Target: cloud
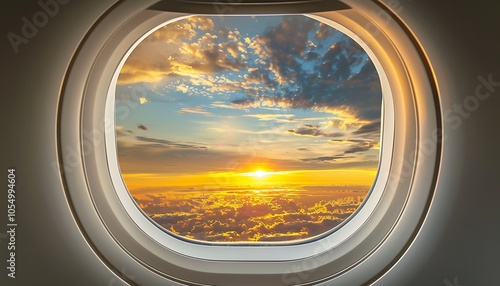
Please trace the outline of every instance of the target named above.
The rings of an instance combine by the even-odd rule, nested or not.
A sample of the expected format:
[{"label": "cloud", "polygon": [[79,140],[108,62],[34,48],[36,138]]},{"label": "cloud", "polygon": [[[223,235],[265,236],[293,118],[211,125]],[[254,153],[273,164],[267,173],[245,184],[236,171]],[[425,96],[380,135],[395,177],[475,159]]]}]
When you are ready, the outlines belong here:
[{"label": "cloud", "polygon": [[362,191],[358,191],[356,187],[336,191],[332,191],[325,187],[316,186],[316,190],[307,190],[307,198],[301,194],[306,189],[296,190],[298,196],[286,197],[282,190],[270,190],[270,195],[249,196],[252,190],[242,189],[227,191],[221,191],[207,190],[203,192],[182,190],[158,194],[134,195],[136,202],[149,216],[164,228],[185,237],[206,241],[222,241],[226,242],[247,241],[286,241],[307,238],[327,232],[349,217],[361,204],[367,193],[369,187],[364,187]]},{"label": "cloud", "polygon": [[150,101],[148,99],[144,97],[140,97],[139,100],[140,104],[142,105],[147,103]]},{"label": "cloud", "polygon": [[272,114],[254,114],[242,115],[245,117],[250,117],[257,118],[263,121],[276,120],[289,119],[290,119],[296,115],[290,114],[274,114],[270,113]]},{"label": "cloud", "polygon": [[[341,40],[322,51],[317,47],[334,34],[339,33],[335,29],[310,18],[301,16],[285,16],[277,26],[269,27],[263,34],[245,38],[236,29],[229,27],[221,27],[216,29],[210,17],[195,16],[170,24],[154,33],[139,45],[127,61],[120,77],[121,83],[138,81],[155,82],[167,78],[187,77],[188,81],[178,85],[177,89],[185,93],[189,91],[189,86],[208,87],[211,92],[244,91],[248,96],[232,100],[232,105],[237,105],[241,108],[260,106],[278,106],[283,108],[306,109],[348,115],[357,119],[370,121],[380,117],[381,109],[381,93],[378,75],[373,65],[361,47],[347,36],[340,36]],[[227,84],[211,81],[199,81],[204,77],[230,71],[243,72],[242,80]],[[240,56],[246,53],[249,47],[258,58],[255,62],[248,62]]]},{"label": "cloud", "polygon": [[[259,82],[267,87],[267,92],[247,93],[246,97],[235,99],[231,103],[245,107],[268,106],[279,106],[283,108],[302,109],[308,109],[345,115],[359,120],[370,121],[380,117],[381,109],[381,89],[377,71],[362,48],[351,39],[343,35],[339,41],[322,51],[317,47],[323,40],[338,32],[329,26],[304,17],[284,17],[280,25],[270,28],[265,34],[254,37],[250,46],[260,58],[259,64],[250,68],[248,73],[244,78],[250,82]],[[309,33],[314,33],[316,43],[312,42],[309,38]]]},{"label": "cloud", "polygon": [[[172,88],[180,92],[207,96],[225,94],[229,102],[219,101],[209,104],[209,108],[243,109],[254,108],[302,109],[335,114],[337,125],[346,131],[355,128],[360,129],[352,135],[366,136],[360,132],[368,132],[360,125],[367,125],[379,120],[381,113],[381,90],[378,74],[373,64],[360,46],[351,39],[329,26],[304,16],[284,16],[279,24],[269,27],[261,34],[243,36],[235,27],[216,26],[210,17],[195,16],[170,24],[154,33],[140,45],[127,61],[121,76],[122,83],[135,81],[158,82],[165,79],[176,80],[175,84],[171,84]],[[344,134],[305,127],[288,130],[288,134],[317,137],[338,137]],[[200,107],[186,107],[180,112],[210,116],[212,113]],[[379,131],[373,129],[372,133],[364,133],[374,140]],[[330,45],[333,35],[341,39]],[[236,72],[237,76],[229,76],[229,72]]]},{"label": "cloud", "polygon": [[197,25],[197,28],[203,31],[209,31],[214,29],[214,25],[213,21],[208,17],[196,16],[190,18],[191,23]]},{"label": "cloud", "polygon": [[360,143],[371,142],[370,140],[360,139],[330,139],[331,142],[340,143]]},{"label": "cloud", "polygon": [[136,127],[141,130],[146,131],[148,130],[148,127],[144,126],[146,125],[140,124]]},{"label": "cloud", "polygon": [[230,58],[227,53],[219,48],[218,37],[207,33],[199,38],[197,42],[193,43],[182,43],[180,50],[183,56],[178,56],[174,73],[187,76],[193,73],[202,74],[212,74],[226,70],[239,71],[247,67],[246,63],[239,59]]},{"label": "cloud", "polygon": [[[340,66],[334,69],[333,64],[327,65],[318,63],[318,72],[323,73],[322,77],[312,74],[299,74],[302,72],[299,66],[294,74],[298,78],[288,78],[283,80],[290,84],[280,86],[281,90],[280,93],[255,94],[247,93],[247,97],[233,100],[232,103],[244,107],[252,107],[265,105],[270,106],[279,106],[284,108],[301,109],[306,109],[331,113],[344,116],[353,117],[357,120],[372,120],[380,118],[381,110],[381,92],[377,74],[375,68],[369,67],[374,65],[369,61],[365,63],[360,72],[371,70],[372,74],[366,77],[361,81],[356,74],[352,74],[349,67],[339,67],[348,64],[345,59],[340,59],[335,63]],[[358,81],[355,85],[354,81]]]},{"label": "cloud", "polygon": [[333,35],[336,32],[331,27],[321,22],[320,27],[315,34],[315,38],[319,40],[322,40]]},{"label": "cloud", "polygon": [[303,56],[308,46],[308,35],[317,25],[317,21],[311,19],[307,17],[303,17],[285,16],[281,22],[277,27],[270,28],[264,35],[259,35],[254,38],[250,46],[263,60],[266,64],[266,69],[270,70],[277,78],[278,84],[284,84],[288,80],[295,79],[299,76],[300,64],[298,59]]},{"label": "cloud", "polygon": [[237,213],[235,218],[238,220],[242,220],[244,219],[248,220],[249,218],[258,216],[272,212],[272,209],[270,205],[265,203],[255,204],[245,203],[247,204],[245,204],[238,208]]},{"label": "cloud", "polygon": [[195,106],[197,107],[185,107],[180,110],[180,113],[183,114],[195,114],[208,116],[212,116],[213,114],[213,113],[206,111],[200,106]]},{"label": "cloud", "polygon": [[133,131],[129,130],[126,130],[122,127],[124,126],[116,126],[115,129],[117,139],[129,137],[133,134]]},{"label": "cloud", "polygon": [[345,154],[352,154],[356,153],[365,152],[373,148],[376,144],[372,142],[360,142],[346,150],[344,153]]},{"label": "cloud", "polygon": [[342,156],[324,156],[322,157],[311,158],[301,159],[301,160],[305,162],[320,162],[322,163],[327,162],[329,163],[335,161],[339,159],[344,159],[348,157]]},{"label": "cloud", "polygon": [[347,143],[351,145],[341,154],[333,156],[325,156],[310,158],[300,159],[304,162],[310,162],[329,163],[334,162],[340,159],[344,159],[355,158],[348,155],[353,155],[358,153],[362,153],[370,150],[376,146],[377,142],[367,140],[347,139],[331,139],[330,142],[343,143]]},{"label": "cloud", "polygon": [[225,102],[220,101],[216,101],[210,104],[211,109],[212,108],[217,108],[234,109],[241,109],[241,107],[236,105],[230,104],[225,103]]},{"label": "cloud", "polygon": [[189,89],[189,87],[188,86],[184,84],[181,84],[176,87],[177,90],[182,92],[184,93],[188,93]]},{"label": "cloud", "polygon": [[[152,83],[181,76],[190,77],[198,75],[209,75],[227,70],[238,71],[246,68],[247,64],[236,54],[242,54],[246,52],[246,46],[239,42],[233,42],[239,36],[231,31],[230,40],[227,36],[225,42],[220,42],[224,39],[213,33],[214,24],[210,17],[200,16],[193,16],[167,25],[154,32],[138,45],[127,60],[121,71],[118,81],[123,84],[128,83],[148,82]],[[221,47],[231,51],[234,57],[230,57]]]},{"label": "cloud", "polygon": [[224,71],[239,71],[246,68],[247,64],[242,60],[236,57],[236,59],[229,57],[227,53],[220,49],[215,35],[205,34],[203,37],[199,38],[198,42],[192,43],[183,43],[180,47],[181,54],[173,57],[170,63],[171,67],[168,71],[173,75],[179,75],[189,77],[196,75],[206,75],[218,73]]},{"label": "cloud", "polygon": [[354,135],[367,135],[378,134],[380,133],[381,125],[380,121],[377,121],[364,125],[357,130],[351,133]]},{"label": "cloud", "polygon": [[[243,146],[223,146],[161,139],[142,136],[135,136],[123,130],[119,132],[125,137],[117,137],[118,158],[122,174],[138,174],[177,175],[190,175],[207,174],[207,172],[225,172],[239,170],[251,170],[255,168],[255,164],[259,163],[268,162],[280,169],[289,171],[300,170],[325,170],[325,164],[319,160],[301,160],[305,155],[297,156],[299,151],[291,149],[289,154],[284,153],[285,147],[265,154],[261,152],[254,153],[253,145]],[[341,160],[340,157],[345,149],[336,147],[332,150],[338,149],[338,160],[327,169],[372,169],[377,167],[378,159],[369,160],[361,157],[357,160]],[[325,151],[321,153],[312,153],[311,157],[328,157],[328,154],[321,156]],[[318,151],[314,147],[310,147],[309,152]],[[228,169],[230,163],[238,167]],[[231,175],[224,177],[230,179]]]},{"label": "cloud", "polygon": [[247,73],[244,77],[245,81],[246,79],[246,84],[264,85],[266,88],[270,89],[274,89],[278,86],[278,82],[274,81],[276,80],[271,79],[271,71],[264,68],[249,68]]},{"label": "cloud", "polygon": [[142,42],[146,44],[162,42],[171,43],[177,43],[184,40],[190,40],[194,38],[196,34],[196,25],[199,21],[200,17],[189,17],[191,18],[181,20],[171,24],[164,26],[153,33]]},{"label": "cloud", "polygon": [[315,60],[320,59],[321,56],[316,52],[315,52],[310,51],[306,53],[305,60],[307,61],[311,61]]},{"label": "cloud", "polygon": [[205,146],[200,145],[202,144],[195,144],[176,142],[171,141],[167,140],[151,138],[150,137],[136,136],[136,139],[140,142],[158,144],[155,146],[159,146],[167,148],[171,148],[192,149],[202,149],[204,150],[209,149]]},{"label": "cloud", "polygon": [[319,137],[317,136],[326,137],[340,137],[345,135],[344,133],[340,132],[325,132],[320,129],[320,126],[316,125],[303,125],[305,126],[296,129],[292,129],[287,131],[289,133],[300,136],[306,136]]}]

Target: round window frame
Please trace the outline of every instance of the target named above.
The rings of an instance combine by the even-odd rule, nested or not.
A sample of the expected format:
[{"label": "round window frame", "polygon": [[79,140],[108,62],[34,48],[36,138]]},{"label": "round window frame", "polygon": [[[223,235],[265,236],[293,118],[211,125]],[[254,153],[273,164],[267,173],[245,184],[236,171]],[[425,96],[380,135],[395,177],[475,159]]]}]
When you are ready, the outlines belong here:
[{"label": "round window frame", "polygon": [[[348,26],[356,34],[347,36],[362,38],[361,44],[367,44],[380,62],[392,91],[402,96],[390,98],[394,101],[394,134],[387,133],[390,123],[385,117],[383,135],[392,137],[390,169],[379,171],[378,177],[388,176],[380,200],[375,200],[372,192],[365,202],[375,204],[376,210],[370,213],[360,227],[339,241],[330,238],[358,217],[359,212],[343,227],[327,236],[305,244],[245,246],[204,245],[207,249],[224,248],[224,252],[231,247],[247,253],[243,260],[241,253],[236,257],[231,254],[199,257],[194,253],[183,253],[167,243],[160,243],[132,219],[123,203],[123,192],[115,192],[117,178],[109,173],[108,167],[113,158],[108,157],[114,143],[114,125],[102,115],[110,112],[110,105],[114,117],[114,104],[110,104],[109,89],[113,89],[111,75],[116,78],[123,55],[132,50],[130,42],[138,43],[137,34],[129,32],[146,26],[160,28],[165,22],[165,12],[145,10],[147,3],[135,4],[128,0],[118,4],[95,26],[77,52],[65,80],[59,114],[59,150],[62,176],[70,204],[84,234],[89,242],[107,264],[118,265],[125,262],[117,257],[129,258],[128,263],[140,263],[145,273],[137,280],[155,275],[189,285],[204,284],[230,285],[227,278],[235,276],[263,285],[282,285],[275,282],[299,281],[301,285],[317,284],[321,281],[341,281],[348,278],[366,282],[380,272],[398,256],[410,241],[425,214],[432,192],[440,145],[439,138],[435,138],[437,148],[422,155],[418,148],[439,130],[439,117],[433,84],[418,49],[398,22],[394,26],[373,18],[372,11],[384,11],[378,4],[352,0],[344,2],[354,9],[340,12],[325,12],[307,16],[327,22]],[[294,254],[265,260],[271,250]],[[378,256],[382,255],[383,265],[369,265],[365,262]],[[393,241],[393,250],[380,246],[394,240],[396,234],[407,239]],[[353,270],[369,267],[370,271],[353,276]],[[388,145],[384,141],[380,160],[383,165],[385,149]],[[170,13],[173,18],[188,16],[180,13]],[[293,253],[300,246],[306,246],[302,253]],[[391,103],[384,96],[384,104]],[[393,32],[400,37],[389,37]],[[313,247],[307,247],[315,242],[320,242]],[[371,34],[366,29],[371,24]],[[145,29],[138,33],[145,36]],[[97,229],[106,230],[100,234]],[[266,251],[255,252],[259,248]],[[359,210],[368,209],[365,205]]]},{"label": "round window frame", "polygon": [[[366,198],[356,211],[338,226],[320,235],[305,239],[283,242],[208,242],[185,238],[174,234],[164,229],[146,216],[133,199],[125,184],[119,169],[119,161],[117,157],[116,134],[113,130],[108,129],[105,136],[108,166],[113,184],[121,202],[134,222],[143,229],[145,233],[162,245],[172,248],[185,255],[201,259],[237,261],[245,260],[268,261],[276,261],[300,259],[310,256],[310,248],[319,248],[318,241],[327,236],[332,249],[348,238],[368,219],[379,201],[386,183],[391,158],[389,154],[393,147],[394,124],[393,111],[393,105],[391,100],[381,101],[382,109],[381,119],[383,123],[381,130],[381,142],[387,142],[381,146],[379,166],[375,180]],[[116,98],[115,89],[120,71],[131,53],[144,39],[158,29],[186,18],[181,17],[169,20],[147,32],[134,44],[123,58],[113,76],[108,93],[106,103],[105,119],[106,125],[115,126],[116,108]],[[332,21],[328,21],[331,26],[349,37],[359,44],[366,51],[373,62],[381,78],[382,93],[386,95],[387,99],[393,98],[387,77],[372,51],[354,33]],[[303,16],[312,18],[321,23],[328,20],[306,14]],[[293,252],[281,246],[291,246],[294,245]],[[256,249],[255,246],[264,246]],[[382,112],[387,109],[390,112]],[[274,254],[269,256],[270,251]]]}]

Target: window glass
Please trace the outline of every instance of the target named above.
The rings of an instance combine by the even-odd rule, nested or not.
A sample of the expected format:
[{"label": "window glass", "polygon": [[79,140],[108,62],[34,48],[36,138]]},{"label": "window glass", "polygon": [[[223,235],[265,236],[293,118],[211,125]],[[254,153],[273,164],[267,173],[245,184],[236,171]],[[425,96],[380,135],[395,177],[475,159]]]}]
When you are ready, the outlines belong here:
[{"label": "window glass", "polygon": [[121,70],[117,85],[115,110],[118,159],[124,183],[140,209],[168,233],[201,242],[291,242],[316,236],[331,231],[355,212],[367,195],[376,177],[379,160],[382,97],[379,76],[367,53],[352,39],[331,27],[306,16],[192,16],[166,25],[151,34],[136,47]]}]

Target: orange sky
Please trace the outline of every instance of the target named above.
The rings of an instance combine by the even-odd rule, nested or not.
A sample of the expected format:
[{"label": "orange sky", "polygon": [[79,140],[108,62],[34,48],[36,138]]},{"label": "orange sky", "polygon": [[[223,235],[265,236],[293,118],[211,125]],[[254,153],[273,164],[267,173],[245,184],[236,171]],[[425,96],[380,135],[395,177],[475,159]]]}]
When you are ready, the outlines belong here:
[{"label": "orange sky", "polygon": [[371,186],[374,180],[376,174],[376,170],[312,170],[273,172],[263,170],[264,176],[253,175],[256,171],[239,173],[235,172],[224,172],[218,173],[214,172],[206,174],[180,175],[164,174],[123,174],[124,181],[133,195],[135,190],[147,187],[155,188],[165,186],[207,186],[211,188],[217,187],[240,186],[252,186],[259,187],[285,183],[288,185],[302,184],[327,185],[360,185]]}]

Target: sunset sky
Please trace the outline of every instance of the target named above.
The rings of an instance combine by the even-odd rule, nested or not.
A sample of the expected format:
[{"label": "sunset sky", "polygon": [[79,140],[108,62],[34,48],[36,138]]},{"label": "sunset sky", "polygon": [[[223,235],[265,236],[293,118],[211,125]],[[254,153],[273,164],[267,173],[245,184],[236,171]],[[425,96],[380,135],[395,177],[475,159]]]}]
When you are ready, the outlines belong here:
[{"label": "sunset sky", "polygon": [[377,170],[380,144],[381,91],[378,74],[367,55],[359,45],[339,31],[304,16],[212,16],[195,16],[169,24],[150,35],[134,50],[121,71],[116,90],[116,127],[119,163],[125,183],[140,207],[155,221],[172,232],[190,238],[206,241],[284,241],[310,237],[327,231],[341,222],[357,208],[372,185]]}]

